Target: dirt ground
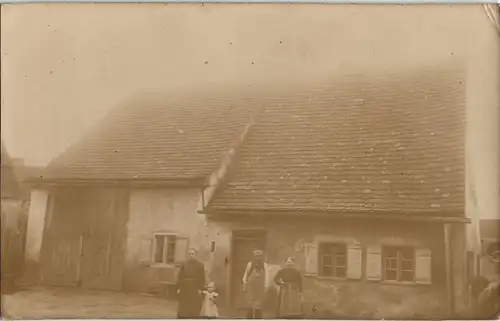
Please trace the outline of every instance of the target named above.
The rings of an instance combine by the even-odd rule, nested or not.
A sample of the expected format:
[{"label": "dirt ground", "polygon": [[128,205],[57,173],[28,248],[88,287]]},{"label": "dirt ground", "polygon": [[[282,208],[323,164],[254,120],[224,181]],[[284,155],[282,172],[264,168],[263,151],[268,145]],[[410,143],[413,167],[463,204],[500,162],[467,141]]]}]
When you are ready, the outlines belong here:
[{"label": "dirt ground", "polygon": [[142,319],[159,318],[163,319],[176,318],[176,302],[164,299],[134,294],[121,293],[64,288],[52,288],[38,287],[25,289],[2,297],[2,316],[11,319],[72,319],[76,318],[83,319],[127,318]]}]

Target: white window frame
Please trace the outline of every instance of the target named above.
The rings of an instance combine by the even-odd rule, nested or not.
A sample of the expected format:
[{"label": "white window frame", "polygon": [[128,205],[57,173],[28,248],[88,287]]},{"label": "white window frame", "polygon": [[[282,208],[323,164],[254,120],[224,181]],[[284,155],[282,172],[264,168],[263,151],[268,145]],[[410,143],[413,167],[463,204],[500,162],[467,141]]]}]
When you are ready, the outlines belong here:
[{"label": "white window frame", "polygon": [[[176,256],[176,248],[174,248],[173,258],[173,262],[167,262],[168,239],[173,237],[174,239],[175,237],[175,243],[177,243],[177,238],[179,235],[175,233],[155,232],[157,233],[153,233],[152,243],[153,242],[151,257],[151,262],[152,266],[157,266],[161,267],[168,266],[168,267],[175,266],[176,262],[175,258]],[[162,262],[156,262],[156,252],[158,244],[157,239],[160,236],[165,237],[164,245],[163,258]]]},{"label": "white window frame", "polygon": [[[416,247],[409,245],[383,245],[381,253],[382,273],[382,280],[384,283],[399,284],[417,284],[416,279],[416,260],[417,262]],[[405,249],[411,249],[412,253],[412,267],[411,272],[413,276],[412,280],[402,280],[401,274],[403,273],[402,262],[402,251]],[[386,274],[387,274],[386,261],[387,254],[386,253],[390,250],[395,250],[397,254],[396,259],[397,268],[396,266],[397,280],[388,280]],[[406,272],[410,272],[410,270],[406,270]]]},{"label": "white window frame", "polygon": [[[318,259],[317,274],[318,278],[327,279],[343,279],[341,280],[347,279],[348,269],[348,244],[343,242],[327,241],[319,241],[318,244]],[[345,261],[345,265],[341,266],[337,265],[336,258],[332,257],[332,266],[331,264],[333,274],[330,276],[324,275],[323,270],[324,266],[323,261],[323,254],[324,256],[323,250],[324,246],[342,247],[344,251]],[[338,276],[336,272],[338,268],[344,269],[344,276]]]}]

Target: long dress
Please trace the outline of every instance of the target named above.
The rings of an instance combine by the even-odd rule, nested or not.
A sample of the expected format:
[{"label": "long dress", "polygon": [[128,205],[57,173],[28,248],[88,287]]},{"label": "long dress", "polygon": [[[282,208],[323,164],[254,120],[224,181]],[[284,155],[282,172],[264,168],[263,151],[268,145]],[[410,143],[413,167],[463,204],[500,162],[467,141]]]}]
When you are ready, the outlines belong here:
[{"label": "long dress", "polygon": [[182,265],[178,273],[177,288],[179,290],[178,301],[178,318],[199,318],[202,301],[201,291],[203,290],[205,283],[205,272],[203,263],[196,260],[189,260]]},{"label": "long dress", "polygon": [[292,318],[301,317],[303,313],[301,296],[303,284],[302,283],[302,277],[299,271],[292,267],[287,267],[278,271],[275,276],[274,281],[280,288],[278,296],[277,317]]},{"label": "long dress", "polygon": [[202,309],[201,316],[205,318],[214,318],[214,319],[219,317],[217,305],[216,301],[218,296],[218,293],[214,291],[215,292],[210,292],[206,290],[202,292],[204,297]]},{"label": "long dress", "polygon": [[263,262],[263,267],[259,269],[253,267],[252,262],[249,262],[247,266],[243,279],[246,289],[246,295],[249,306],[249,308],[255,312],[260,313],[262,309],[262,305],[265,298],[268,275],[267,264]]}]

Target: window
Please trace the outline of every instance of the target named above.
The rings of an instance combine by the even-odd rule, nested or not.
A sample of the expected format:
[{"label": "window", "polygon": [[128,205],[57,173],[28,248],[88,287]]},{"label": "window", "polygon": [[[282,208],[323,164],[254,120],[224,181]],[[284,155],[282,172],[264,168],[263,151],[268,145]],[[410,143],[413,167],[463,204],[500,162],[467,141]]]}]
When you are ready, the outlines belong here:
[{"label": "window", "polygon": [[319,275],[326,277],[337,277],[342,278],[346,277],[347,261],[347,247],[345,244],[327,243],[321,243],[319,246]]},{"label": "window", "polygon": [[154,253],[153,262],[157,264],[173,264],[175,261],[175,255],[177,239],[175,235],[161,234],[154,234]]},{"label": "window", "polygon": [[388,281],[403,282],[413,282],[415,278],[415,250],[411,247],[389,247],[383,247],[383,272],[384,280]]}]

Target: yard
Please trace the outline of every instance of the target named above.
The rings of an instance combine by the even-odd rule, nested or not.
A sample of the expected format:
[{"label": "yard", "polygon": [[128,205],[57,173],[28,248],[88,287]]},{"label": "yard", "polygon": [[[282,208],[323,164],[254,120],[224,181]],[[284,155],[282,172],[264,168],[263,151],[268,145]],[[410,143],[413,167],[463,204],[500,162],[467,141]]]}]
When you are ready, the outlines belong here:
[{"label": "yard", "polygon": [[107,319],[111,318],[120,319],[131,319],[176,318],[176,302],[144,295],[96,291],[68,288],[55,288],[37,287],[22,290],[13,294],[5,295],[2,299],[2,316],[14,319],[59,319],[63,318],[70,319]]}]

